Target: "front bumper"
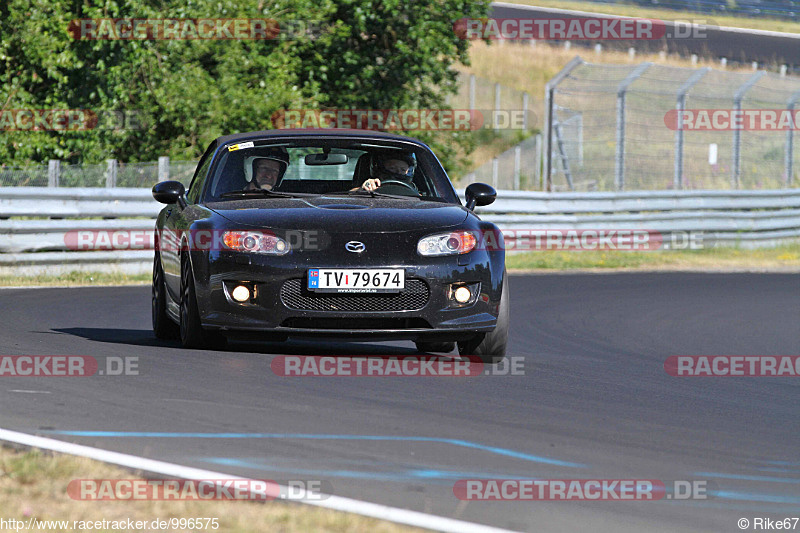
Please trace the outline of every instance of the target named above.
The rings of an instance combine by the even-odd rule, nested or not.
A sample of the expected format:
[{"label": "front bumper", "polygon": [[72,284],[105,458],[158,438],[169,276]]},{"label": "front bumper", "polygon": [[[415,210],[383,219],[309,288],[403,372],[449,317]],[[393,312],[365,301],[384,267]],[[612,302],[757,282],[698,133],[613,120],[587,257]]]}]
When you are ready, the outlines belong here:
[{"label": "front bumper", "polygon": [[[199,310],[204,328],[219,330],[230,336],[281,338],[292,336],[342,338],[353,340],[393,340],[448,341],[466,340],[478,333],[492,331],[496,326],[503,272],[492,265],[490,254],[477,250],[463,256],[426,258],[412,267],[394,264],[377,259],[358,258],[358,264],[324,263],[319,256],[310,259],[297,254],[277,257],[233,252],[211,252],[203,257],[193,258]],[[419,299],[413,299],[412,309],[398,308],[391,298],[382,297],[389,304],[383,308],[377,304],[374,295],[334,295],[339,298],[352,298],[342,304],[309,306],[317,309],[302,308],[309,298],[287,298],[285,284],[290,283],[296,295],[323,299],[331,295],[318,295],[305,291],[308,268],[339,268],[343,267],[376,268],[405,268],[406,288],[412,283],[426,287],[429,294],[420,307]],[[453,283],[471,283],[477,286],[475,300],[463,306],[455,306],[448,296]],[[246,282],[256,289],[256,295],[250,302],[238,303],[230,298],[230,282]],[[303,295],[296,293],[299,287]]]}]

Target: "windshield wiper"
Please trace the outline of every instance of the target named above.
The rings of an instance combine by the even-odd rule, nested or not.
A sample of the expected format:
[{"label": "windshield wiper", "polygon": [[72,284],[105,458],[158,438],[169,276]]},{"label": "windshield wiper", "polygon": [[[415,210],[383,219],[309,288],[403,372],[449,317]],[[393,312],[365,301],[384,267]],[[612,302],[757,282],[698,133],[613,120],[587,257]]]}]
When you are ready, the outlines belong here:
[{"label": "windshield wiper", "polygon": [[290,198],[296,198],[301,196],[299,194],[291,193],[277,192],[265,189],[251,189],[253,190],[231,191],[221,194],[220,197],[246,197],[250,196],[263,197]]}]

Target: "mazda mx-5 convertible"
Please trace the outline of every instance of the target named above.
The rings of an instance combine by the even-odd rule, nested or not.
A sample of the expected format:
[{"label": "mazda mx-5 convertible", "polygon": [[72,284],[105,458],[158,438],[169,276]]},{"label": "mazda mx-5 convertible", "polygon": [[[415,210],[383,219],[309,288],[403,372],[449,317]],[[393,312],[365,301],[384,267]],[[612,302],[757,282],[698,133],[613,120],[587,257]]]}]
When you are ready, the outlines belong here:
[{"label": "mazda mx-5 convertible", "polygon": [[411,340],[423,352],[451,352],[457,342],[459,354],[479,357],[486,362],[497,362],[505,355],[509,318],[509,299],[502,236],[497,227],[473,214],[473,207],[492,203],[497,193],[489,185],[473,183],[466,190],[464,207],[440,163],[427,145],[408,137],[362,130],[275,130],[223,136],[215,140],[202,156],[187,192],[179,181],[160,182],[153,189],[153,197],[166,205],[157,218],[152,293],[153,330],[158,338],[179,338],[186,348],[219,348],[231,337],[275,340],[312,336],[360,341]]}]

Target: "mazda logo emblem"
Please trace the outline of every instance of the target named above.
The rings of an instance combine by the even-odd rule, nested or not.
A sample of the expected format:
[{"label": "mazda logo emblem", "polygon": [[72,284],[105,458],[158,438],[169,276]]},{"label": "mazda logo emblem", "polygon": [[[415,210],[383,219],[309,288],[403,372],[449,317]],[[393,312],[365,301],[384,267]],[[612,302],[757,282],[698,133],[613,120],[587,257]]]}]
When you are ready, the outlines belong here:
[{"label": "mazda logo emblem", "polygon": [[365,247],[364,243],[357,241],[350,241],[345,244],[346,250],[355,253],[360,253],[365,251]]}]

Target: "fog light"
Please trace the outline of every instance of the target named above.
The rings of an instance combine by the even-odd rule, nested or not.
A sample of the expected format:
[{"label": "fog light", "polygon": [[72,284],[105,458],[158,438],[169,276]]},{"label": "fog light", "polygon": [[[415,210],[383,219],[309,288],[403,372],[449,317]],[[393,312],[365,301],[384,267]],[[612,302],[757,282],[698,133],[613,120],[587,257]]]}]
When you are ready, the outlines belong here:
[{"label": "fog light", "polygon": [[248,288],[242,285],[239,285],[233,289],[231,295],[234,300],[241,303],[248,301],[250,298],[250,292]]},{"label": "fog light", "polygon": [[457,288],[454,292],[454,297],[457,302],[461,304],[467,303],[471,298],[471,294],[470,290],[466,287],[461,287]]}]

